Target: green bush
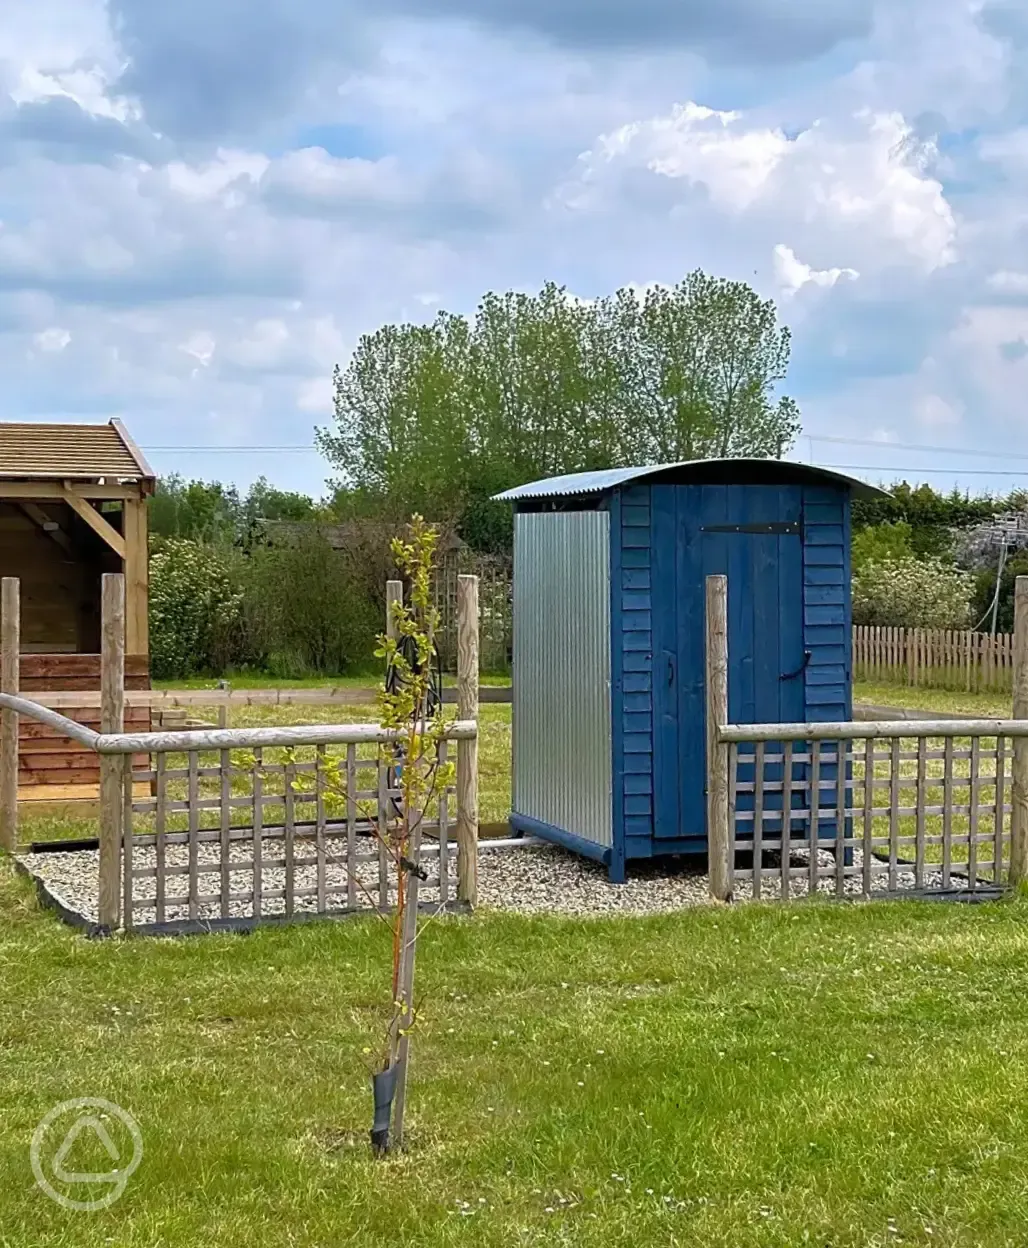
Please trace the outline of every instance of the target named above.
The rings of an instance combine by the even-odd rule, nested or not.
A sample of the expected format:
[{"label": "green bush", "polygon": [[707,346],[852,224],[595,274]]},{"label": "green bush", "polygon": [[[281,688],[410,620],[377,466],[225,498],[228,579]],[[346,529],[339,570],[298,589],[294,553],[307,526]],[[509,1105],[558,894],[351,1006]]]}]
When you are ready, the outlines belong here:
[{"label": "green bush", "polygon": [[970,602],[974,586],[974,577],[936,558],[906,556],[898,559],[871,561],[855,573],[853,579],[853,618],[856,625],[961,629],[969,626]]},{"label": "green bush", "polygon": [[150,558],[150,630],[152,675],[158,678],[182,678],[202,672],[220,672],[236,661],[244,594],[241,562],[231,549],[186,539],[172,538],[159,542]]},{"label": "green bush", "polygon": [[382,616],[369,595],[364,580],[351,557],[332,548],[323,534],[314,526],[287,546],[255,548],[247,562],[244,614],[247,647],[255,660],[275,677],[298,678],[318,674],[338,674],[371,661]]},{"label": "green bush", "polygon": [[282,679],[339,674],[371,662],[384,610],[371,591],[366,559],[334,550],[320,530],[313,526],[288,545],[277,547],[260,546],[247,553],[228,545],[206,543],[185,538],[157,539],[150,558],[151,671],[155,678],[176,679],[202,674],[219,676],[230,670],[257,669]]},{"label": "green bush", "polygon": [[904,521],[878,523],[855,531],[852,538],[851,557],[854,572],[860,572],[868,563],[894,562],[913,554],[911,542],[912,532],[911,525]]}]

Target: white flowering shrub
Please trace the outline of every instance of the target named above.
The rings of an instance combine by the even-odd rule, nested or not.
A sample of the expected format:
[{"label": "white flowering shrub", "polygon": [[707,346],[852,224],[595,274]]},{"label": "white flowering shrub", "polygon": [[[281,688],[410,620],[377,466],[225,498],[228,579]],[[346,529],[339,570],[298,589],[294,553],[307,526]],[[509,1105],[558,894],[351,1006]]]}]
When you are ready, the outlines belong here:
[{"label": "white flowering shrub", "polygon": [[151,671],[155,678],[179,678],[198,673],[220,671],[232,660],[231,647],[239,630],[244,595],[237,563],[231,551],[187,539],[164,539],[150,558],[150,617]]},{"label": "white flowering shrub", "polygon": [[970,626],[970,604],[974,588],[974,576],[934,558],[908,556],[893,560],[872,561],[864,565],[853,577],[853,619],[855,624],[921,628],[962,629]]}]

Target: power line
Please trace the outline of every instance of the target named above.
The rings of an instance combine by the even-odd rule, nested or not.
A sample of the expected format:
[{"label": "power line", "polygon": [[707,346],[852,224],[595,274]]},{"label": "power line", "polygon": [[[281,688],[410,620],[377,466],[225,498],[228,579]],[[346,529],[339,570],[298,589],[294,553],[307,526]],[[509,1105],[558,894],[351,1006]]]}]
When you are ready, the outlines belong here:
[{"label": "power line", "polygon": [[287,452],[300,453],[319,453],[317,447],[308,445],[268,446],[251,445],[233,446],[222,445],[218,446],[149,446],[145,449],[150,453],[202,453],[206,454],[227,453],[283,453]]},{"label": "power line", "polygon": [[824,435],[803,434],[800,436],[811,442],[822,442],[869,447],[876,447],[888,450],[909,450],[933,453],[962,455],[995,459],[1013,459],[1028,460],[1028,454],[1009,454],[1005,452],[999,453],[969,448],[936,446],[883,441],[874,439],[861,439]]},{"label": "power line", "polygon": [[861,465],[843,464],[825,464],[817,466],[843,471],[916,474],[920,473],[968,475],[978,475],[1008,477],[1026,474],[1026,470],[971,469],[963,468],[932,468],[921,466]]},{"label": "power line", "polygon": [[[962,467],[931,467],[920,465],[875,464],[871,465],[823,464],[826,468],[856,472],[953,474],[1007,477],[1021,475],[1028,470],[1004,469],[973,469]],[[218,446],[147,446],[148,453],[222,454],[279,453],[321,454],[319,447],[292,445],[276,446],[246,445],[233,446],[222,445]],[[853,445],[886,447],[890,449],[930,451],[988,458],[1028,460],[1028,455],[1000,454],[961,448],[930,447],[916,444],[884,443],[876,441],[814,435],[802,435],[810,440]]]}]

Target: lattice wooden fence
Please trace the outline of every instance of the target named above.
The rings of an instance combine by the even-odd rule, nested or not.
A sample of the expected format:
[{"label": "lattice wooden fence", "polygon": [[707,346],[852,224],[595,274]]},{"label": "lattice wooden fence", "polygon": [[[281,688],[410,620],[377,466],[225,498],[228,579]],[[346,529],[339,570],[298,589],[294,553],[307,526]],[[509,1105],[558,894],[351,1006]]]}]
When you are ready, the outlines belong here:
[{"label": "lattice wooden fence", "polygon": [[1012,719],[762,724],[729,723],[728,582],[725,576],[708,576],[706,583],[705,664],[707,739],[706,793],[710,892],[714,899],[779,897],[826,892],[837,895],[978,893],[1028,881],[1028,577],[1016,578]]},{"label": "lattice wooden fence", "polygon": [[465,550],[446,552],[434,575],[434,599],[440,614],[440,629],[436,645],[446,671],[455,671],[457,660],[457,599],[458,577],[463,574],[474,574],[479,579],[480,641],[482,670],[492,673],[508,673],[510,669],[513,628],[512,586],[513,577],[511,560],[500,556],[479,556]]},{"label": "lattice wooden fence", "polygon": [[[736,894],[741,897],[782,897],[825,892],[839,896],[991,889],[1004,885],[1009,864],[1013,748],[1009,734],[986,735],[982,726],[951,725],[949,731],[912,737],[910,724],[901,729],[842,740],[762,739],[751,741],[729,740],[729,825]],[[730,739],[754,734],[740,726],[725,730]],[[1009,731],[1028,736],[1028,724],[1008,725]]]},{"label": "lattice wooden fence", "polygon": [[[359,738],[334,747],[322,744],[285,749],[159,751],[151,754],[151,769],[134,775],[151,786],[150,797],[134,797],[126,816],[122,855],[124,926],[248,918],[391,907],[395,902],[396,869],[375,829],[394,827],[401,813],[394,747],[375,739],[376,729],[354,728]],[[446,905],[456,896],[453,832],[454,789],[450,786],[436,793],[421,820],[422,903]],[[450,746],[445,740],[439,745],[438,762],[445,766]]]}]

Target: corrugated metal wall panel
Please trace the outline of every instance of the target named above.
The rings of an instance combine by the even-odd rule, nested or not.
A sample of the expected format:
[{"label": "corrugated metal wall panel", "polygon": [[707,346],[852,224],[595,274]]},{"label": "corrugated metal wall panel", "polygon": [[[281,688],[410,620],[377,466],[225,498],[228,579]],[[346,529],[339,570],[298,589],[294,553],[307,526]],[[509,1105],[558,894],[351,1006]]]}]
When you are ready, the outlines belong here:
[{"label": "corrugated metal wall panel", "polygon": [[518,513],[515,518],[513,689],[513,811],[607,848],[612,844],[610,650],[610,548],[609,515],[604,511],[553,513]]}]

